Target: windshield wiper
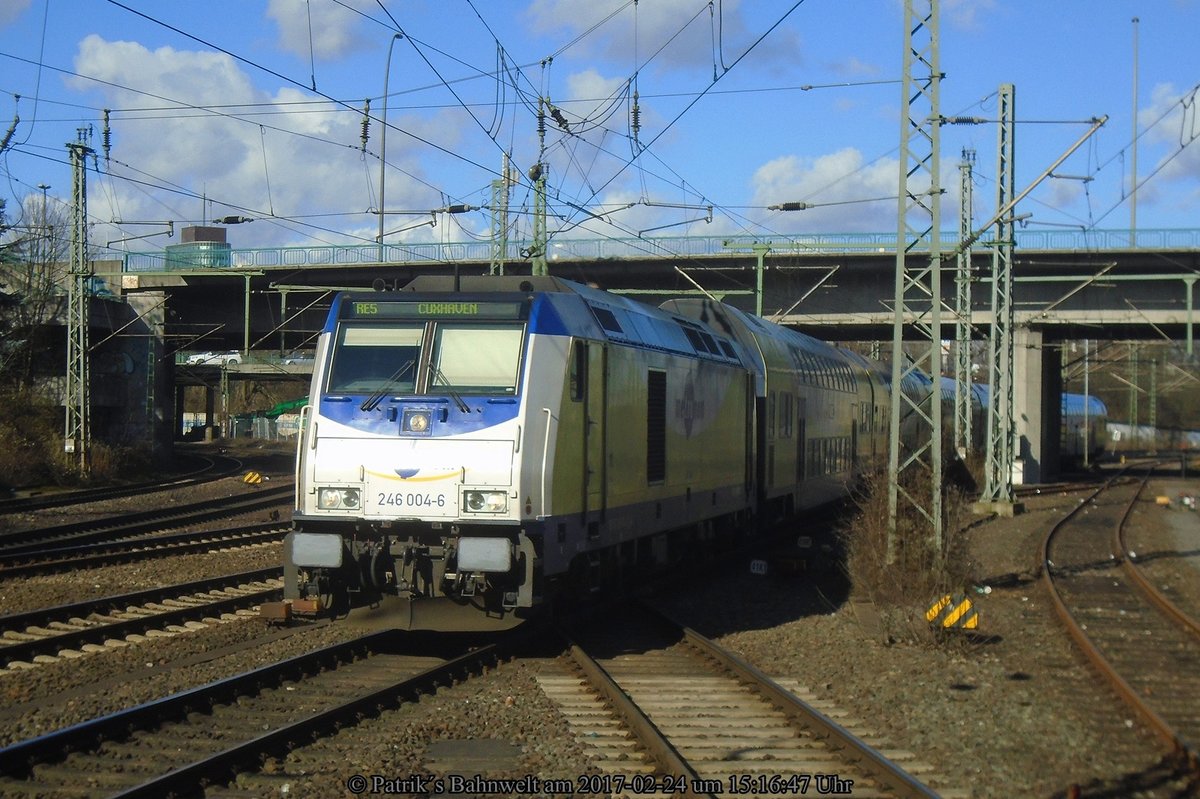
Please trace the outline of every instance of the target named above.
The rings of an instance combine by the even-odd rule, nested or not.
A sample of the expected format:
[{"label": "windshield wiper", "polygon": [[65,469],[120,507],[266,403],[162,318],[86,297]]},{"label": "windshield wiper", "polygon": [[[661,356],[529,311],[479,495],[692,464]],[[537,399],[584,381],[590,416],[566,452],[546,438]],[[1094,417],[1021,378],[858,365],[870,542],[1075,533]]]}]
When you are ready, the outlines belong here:
[{"label": "windshield wiper", "polygon": [[429,363],[429,367],[434,376],[435,381],[440,380],[442,385],[455,403],[457,408],[463,413],[470,413],[470,408],[460,395],[456,391],[440,368],[431,360]]},{"label": "windshield wiper", "polygon": [[389,376],[385,382],[360,405],[360,410],[365,411],[373,410],[383,399],[389,392],[389,390],[400,378],[405,372],[413,366],[415,359],[410,359],[390,376]]}]

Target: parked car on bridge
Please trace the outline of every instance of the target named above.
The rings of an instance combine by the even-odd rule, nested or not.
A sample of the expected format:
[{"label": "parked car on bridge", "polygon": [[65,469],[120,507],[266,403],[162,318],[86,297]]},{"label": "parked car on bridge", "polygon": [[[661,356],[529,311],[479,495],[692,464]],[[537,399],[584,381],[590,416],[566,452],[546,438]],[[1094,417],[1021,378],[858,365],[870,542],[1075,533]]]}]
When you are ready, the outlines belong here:
[{"label": "parked car on bridge", "polygon": [[229,365],[240,364],[243,360],[240,352],[236,350],[230,350],[222,353],[206,352],[190,356],[186,360],[187,365]]}]

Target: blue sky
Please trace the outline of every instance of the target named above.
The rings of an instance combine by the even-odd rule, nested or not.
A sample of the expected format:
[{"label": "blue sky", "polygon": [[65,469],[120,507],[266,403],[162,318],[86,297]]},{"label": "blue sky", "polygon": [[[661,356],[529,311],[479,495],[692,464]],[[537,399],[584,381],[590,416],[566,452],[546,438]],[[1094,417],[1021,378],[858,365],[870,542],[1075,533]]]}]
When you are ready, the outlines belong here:
[{"label": "blue sky", "polygon": [[[99,168],[88,175],[91,240],[101,256],[178,242],[159,235],[107,247],[108,242],[157,230],[134,222],[173,220],[177,227],[235,214],[257,219],[229,230],[238,247],[371,242],[377,231],[384,78],[390,46],[385,217],[388,241],[456,241],[487,236],[492,221],[485,209],[450,217],[429,212],[453,204],[488,206],[506,152],[521,176],[540,159],[549,164],[551,235],[563,238],[749,234],[776,241],[786,233],[896,230],[903,29],[902,0],[510,0],[213,0],[204,4],[142,0],[0,0],[0,131],[20,117],[0,159],[0,195],[7,200],[9,222],[21,224],[47,184],[52,201],[71,197],[66,145],[80,126],[91,126]],[[958,165],[964,147],[976,150],[974,217],[980,224],[995,211],[996,93],[1001,82],[1016,85],[1016,188],[1023,189],[1105,114],[1107,123],[1019,207],[1028,227],[1127,228],[1131,221],[1130,185],[1136,137],[1138,228],[1200,227],[1199,52],[1200,0],[944,0],[941,4],[941,114],[987,121],[942,129],[943,229],[956,229]],[[511,188],[512,240],[530,236],[531,182],[523,176]],[[543,147],[538,143],[537,97],[547,98],[565,124],[547,115]],[[767,205],[804,201],[814,208],[785,214]],[[361,143],[364,99],[370,99],[368,140]],[[109,109],[109,149],[105,151],[103,109]],[[1133,113],[1136,39],[1137,125]],[[631,125],[636,90],[639,127]]]}]

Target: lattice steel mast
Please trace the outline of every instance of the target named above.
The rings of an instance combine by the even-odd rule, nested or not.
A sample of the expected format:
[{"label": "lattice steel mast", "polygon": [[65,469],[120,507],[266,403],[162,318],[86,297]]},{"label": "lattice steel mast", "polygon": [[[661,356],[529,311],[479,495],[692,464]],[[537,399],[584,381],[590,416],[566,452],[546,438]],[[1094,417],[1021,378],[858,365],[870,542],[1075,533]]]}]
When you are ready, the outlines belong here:
[{"label": "lattice steel mast", "polygon": [[1015,130],[1014,113],[1015,89],[1012,84],[1002,84],[998,96],[997,197],[996,239],[992,261],[992,331],[989,350],[989,401],[987,419],[987,438],[985,458],[985,485],[982,500],[986,502],[1011,504],[1013,500],[1012,472],[1016,442],[1013,414],[1014,314],[1012,303],[1012,274],[1013,218],[1011,206],[1014,201],[1014,166]]},{"label": "lattice steel mast", "polygon": [[73,171],[72,196],[71,255],[68,292],[66,387],[64,399],[65,417],[64,449],[66,453],[76,455],[80,474],[86,477],[90,470],[90,383],[89,364],[90,284],[93,273],[87,254],[86,158],[95,152],[86,144],[91,135],[89,129],[79,129],[77,142],[67,144]]},{"label": "lattice steel mast", "polygon": [[[906,111],[900,127],[899,209],[892,358],[893,397],[890,434],[888,563],[895,560],[898,514],[914,512],[929,525],[930,546],[939,554],[942,548],[942,479],[940,395],[941,357],[940,129],[939,0],[906,0],[902,98]],[[932,398],[907,395],[901,387],[915,380],[922,371],[934,380]],[[900,452],[900,431],[902,420],[907,425],[916,423],[923,432],[911,450]],[[914,332],[914,360],[906,362],[903,344],[906,324]],[[924,242],[929,257],[909,256],[910,252]]]},{"label": "lattice steel mast", "polygon": [[491,260],[489,274],[496,275],[504,275],[508,244],[510,189],[512,183],[510,168],[510,160],[508,154],[504,153],[500,179],[491,181]]},{"label": "lattice steel mast", "polygon": [[960,458],[965,459],[973,444],[971,393],[972,380],[971,365],[971,329],[972,319],[971,296],[972,274],[972,250],[969,243],[972,232],[973,185],[972,172],[975,155],[974,150],[964,149],[959,167],[960,171],[960,201],[959,234],[960,245],[957,257],[956,282],[956,344],[955,355],[954,444]]}]

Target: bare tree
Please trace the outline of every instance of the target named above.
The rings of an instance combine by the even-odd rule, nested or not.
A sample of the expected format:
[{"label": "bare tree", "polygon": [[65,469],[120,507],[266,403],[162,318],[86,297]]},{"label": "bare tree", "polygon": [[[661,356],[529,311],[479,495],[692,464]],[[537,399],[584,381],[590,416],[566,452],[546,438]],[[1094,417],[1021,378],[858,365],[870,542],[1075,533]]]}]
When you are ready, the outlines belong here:
[{"label": "bare tree", "polygon": [[39,374],[50,370],[40,368],[38,352],[55,351],[51,339],[53,323],[64,311],[68,287],[69,225],[67,208],[41,193],[26,195],[21,204],[20,220],[7,225],[0,219],[0,330],[0,380],[11,388],[28,389]]}]

